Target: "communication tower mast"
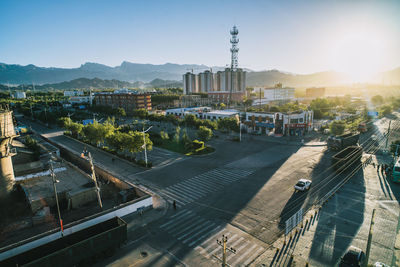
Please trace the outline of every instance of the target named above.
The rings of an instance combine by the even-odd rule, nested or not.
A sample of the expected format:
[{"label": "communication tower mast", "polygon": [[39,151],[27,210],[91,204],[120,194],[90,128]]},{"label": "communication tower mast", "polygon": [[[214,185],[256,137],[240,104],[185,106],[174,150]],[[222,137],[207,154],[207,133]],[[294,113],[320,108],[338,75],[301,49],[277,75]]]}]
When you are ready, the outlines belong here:
[{"label": "communication tower mast", "polygon": [[230,50],[231,52],[231,70],[236,70],[238,67],[238,52],[239,50],[238,45],[239,41],[238,34],[239,32],[236,26],[236,24],[230,31],[231,37],[230,41],[231,45],[232,45]]}]

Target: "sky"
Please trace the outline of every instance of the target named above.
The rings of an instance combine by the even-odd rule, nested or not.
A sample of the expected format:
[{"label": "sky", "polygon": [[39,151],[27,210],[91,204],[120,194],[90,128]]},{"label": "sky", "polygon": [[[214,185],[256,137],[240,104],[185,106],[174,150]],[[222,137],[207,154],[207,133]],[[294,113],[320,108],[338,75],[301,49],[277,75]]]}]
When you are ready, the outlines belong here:
[{"label": "sky", "polygon": [[124,61],[157,64],[171,63],[186,64],[204,64],[210,66],[224,66],[230,63],[229,29],[235,24],[239,30],[239,66],[255,70],[266,70],[273,69],[302,74],[331,70],[347,73],[360,80],[375,72],[384,71],[400,67],[400,1],[396,0],[355,1],[347,0],[293,0],[272,1],[260,0],[178,1],[170,0],[124,1],[120,0],[106,1],[101,0],[67,1],[25,1],[1,0],[0,5],[0,63],[75,68],[86,62],[94,62],[112,66],[120,65]]}]

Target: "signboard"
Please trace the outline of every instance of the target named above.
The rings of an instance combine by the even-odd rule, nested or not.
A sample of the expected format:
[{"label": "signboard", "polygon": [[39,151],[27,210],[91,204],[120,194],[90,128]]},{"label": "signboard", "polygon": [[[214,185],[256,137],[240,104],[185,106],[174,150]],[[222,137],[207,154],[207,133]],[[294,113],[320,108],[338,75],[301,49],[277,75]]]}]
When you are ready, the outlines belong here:
[{"label": "signboard", "polygon": [[259,127],[273,128],[275,127],[274,123],[259,122],[255,122],[255,125]]},{"label": "signboard", "polygon": [[87,120],[83,120],[82,123],[84,125],[93,124],[93,119],[85,119]]},{"label": "signboard", "polygon": [[285,233],[286,235],[301,222],[302,222],[303,218],[303,208],[299,208],[301,209],[298,211],[287,220],[286,221]]},{"label": "signboard", "polygon": [[376,111],[368,111],[368,116],[375,117],[377,117],[379,113]]},{"label": "signboard", "polygon": [[285,127],[288,128],[294,129],[295,128],[305,128],[306,126],[306,124],[304,123],[293,123],[289,124],[285,124]]}]

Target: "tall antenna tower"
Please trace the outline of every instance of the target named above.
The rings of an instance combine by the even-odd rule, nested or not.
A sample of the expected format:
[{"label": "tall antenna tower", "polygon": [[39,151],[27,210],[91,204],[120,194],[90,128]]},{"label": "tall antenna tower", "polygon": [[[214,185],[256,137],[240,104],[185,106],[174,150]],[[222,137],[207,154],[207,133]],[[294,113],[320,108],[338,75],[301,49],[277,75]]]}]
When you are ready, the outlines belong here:
[{"label": "tall antenna tower", "polygon": [[239,32],[235,24],[232,29],[230,31],[231,37],[230,41],[231,45],[232,45],[230,50],[231,52],[231,68],[232,70],[236,70],[238,67],[238,55],[239,47],[238,49],[239,38],[237,37]]},{"label": "tall antenna tower", "polygon": [[239,38],[237,37],[239,32],[235,24],[232,29],[230,31],[231,37],[230,41],[231,45],[232,45],[230,50],[231,52],[231,59],[230,82],[230,86],[228,102],[228,108],[230,108],[230,106],[232,98],[232,93],[234,85],[234,72],[237,70],[238,66],[238,55],[239,47],[238,49]]}]

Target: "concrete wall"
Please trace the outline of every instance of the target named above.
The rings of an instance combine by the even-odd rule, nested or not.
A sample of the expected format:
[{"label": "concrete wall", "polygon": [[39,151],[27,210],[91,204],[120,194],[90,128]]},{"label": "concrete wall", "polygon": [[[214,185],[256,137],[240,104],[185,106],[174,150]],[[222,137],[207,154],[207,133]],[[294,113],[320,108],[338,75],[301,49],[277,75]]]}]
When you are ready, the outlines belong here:
[{"label": "concrete wall", "polygon": [[[114,208],[81,220],[64,226],[64,236],[71,234],[104,221],[117,216],[122,217],[137,211],[143,208],[147,209],[153,207],[153,201],[152,197],[147,195],[143,197],[121,205]],[[0,261],[19,254],[31,249],[55,240],[61,237],[62,235],[61,231],[57,230],[53,230],[43,234],[0,249]]]}]

